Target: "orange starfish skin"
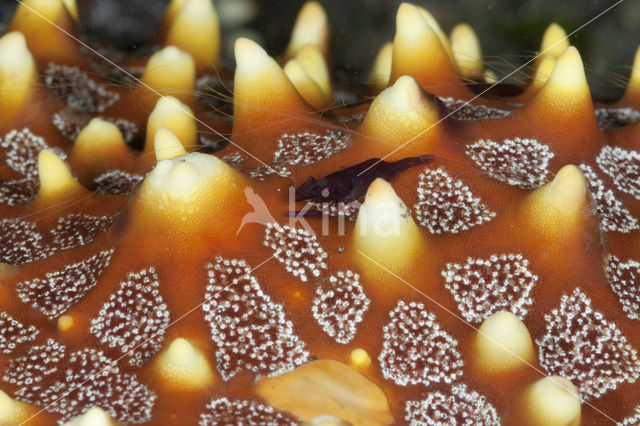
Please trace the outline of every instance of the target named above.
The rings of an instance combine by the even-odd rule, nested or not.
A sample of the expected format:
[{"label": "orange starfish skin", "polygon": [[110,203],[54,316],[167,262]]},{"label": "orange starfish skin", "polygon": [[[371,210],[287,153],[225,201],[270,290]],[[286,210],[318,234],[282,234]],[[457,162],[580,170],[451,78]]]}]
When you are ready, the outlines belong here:
[{"label": "orange starfish skin", "polygon": [[[593,102],[578,49],[569,46],[563,29],[553,23],[546,32],[526,88],[509,97],[494,89],[478,96],[462,78],[490,84],[473,30],[461,25],[449,39],[428,11],[405,2],[398,8],[396,37],[376,61],[374,85],[381,90],[369,104],[334,106],[326,13],[316,1],[304,5],[281,63],[270,57],[257,43],[243,38],[236,40],[232,121],[212,106],[211,85],[229,85],[230,74],[217,75],[220,41],[218,18],[210,0],[172,0],[156,39],[164,47],[150,57],[120,64],[118,73],[96,72],[77,44],[73,0],[24,0],[0,44],[0,318],[0,424],[44,425],[85,420],[89,424],[346,424],[363,425],[448,423],[453,424],[635,424],[640,416],[640,237],[640,104],[636,69],[624,96],[613,105]],[[310,178],[327,176],[375,157],[387,162],[427,155],[434,161],[404,170],[391,181],[373,178],[363,197],[348,205],[295,202],[294,190]],[[327,208],[323,217],[287,217],[283,211]],[[227,146],[211,155],[211,140],[227,140]],[[460,51],[481,57],[463,62]]]}]

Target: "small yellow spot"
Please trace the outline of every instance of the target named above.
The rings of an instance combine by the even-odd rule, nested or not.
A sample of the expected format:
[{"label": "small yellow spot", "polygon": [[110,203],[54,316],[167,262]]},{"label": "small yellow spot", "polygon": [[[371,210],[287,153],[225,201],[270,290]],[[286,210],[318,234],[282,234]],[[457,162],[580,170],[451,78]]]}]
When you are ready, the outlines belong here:
[{"label": "small yellow spot", "polygon": [[362,368],[369,366],[371,363],[371,358],[365,350],[361,348],[356,348],[351,353],[351,362],[354,366]]},{"label": "small yellow spot", "polygon": [[58,322],[58,326],[59,330],[63,332],[68,330],[72,327],[74,323],[74,318],[70,315],[63,315],[59,317]]},{"label": "small yellow spot", "polygon": [[295,291],[293,295],[294,295],[294,298],[299,299],[301,299],[302,295],[300,291]]}]

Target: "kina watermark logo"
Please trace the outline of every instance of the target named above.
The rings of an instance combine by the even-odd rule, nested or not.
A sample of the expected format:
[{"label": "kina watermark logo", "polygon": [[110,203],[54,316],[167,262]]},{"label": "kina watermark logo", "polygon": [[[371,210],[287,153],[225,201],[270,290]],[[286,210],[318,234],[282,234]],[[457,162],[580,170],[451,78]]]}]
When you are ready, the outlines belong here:
[{"label": "kina watermark logo", "polygon": [[[236,233],[237,236],[246,225],[252,223],[264,225],[271,223],[278,223],[276,216],[285,217],[290,227],[301,227],[315,236],[316,232],[308,222],[309,218],[321,217],[322,223],[322,235],[329,235],[331,226],[331,218],[337,219],[337,235],[345,235],[345,221],[351,214],[356,214],[362,204],[356,200],[348,203],[342,202],[331,202],[327,201],[321,202],[306,201],[303,207],[297,211],[299,200],[296,199],[296,189],[292,185],[288,192],[288,210],[273,214],[262,197],[255,192],[252,187],[246,187],[244,191],[247,203],[252,207],[253,211],[245,214]],[[329,198],[328,188],[320,193],[325,198]]]}]

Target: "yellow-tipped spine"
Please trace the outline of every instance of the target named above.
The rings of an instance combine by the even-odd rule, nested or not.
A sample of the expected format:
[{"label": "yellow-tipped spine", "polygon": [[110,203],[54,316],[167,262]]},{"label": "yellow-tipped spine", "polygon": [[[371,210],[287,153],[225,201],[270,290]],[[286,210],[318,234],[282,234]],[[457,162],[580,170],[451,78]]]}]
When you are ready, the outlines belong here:
[{"label": "yellow-tipped spine", "polygon": [[577,426],[580,424],[581,412],[581,406],[578,389],[567,379],[560,376],[548,376],[537,381],[529,387],[525,393],[523,402],[525,414],[526,424],[534,426]]},{"label": "yellow-tipped spine", "polygon": [[369,84],[371,85],[371,89],[374,93],[378,93],[388,86],[391,74],[393,50],[393,42],[388,42],[383,45],[377,54],[369,76]]},{"label": "yellow-tipped spine", "polygon": [[524,323],[511,312],[504,311],[496,313],[485,319],[479,328],[474,343],[474,359],[479,369],[487,374],[503,374],[526,366],[534,361],[534,350],[531,337]]},{"label": "yellow-tipped spine", "polygon": [[[393,43],[392,66],[390,82],[393,82],[402,75],[411,75],[428,91],[436,94],[445,93],[442,88],[446,87],[446,95],[461,98],[469,98],[470,92],[460,81],[457,68],[446,36],[438,34],[438,30],[427,23],[424,16],[430,16],[419,8],[408,3],[402,3],[398,9],[396,21],[396,32]],[[430,61],[424,61],[427,56]]]},{"label": "yellow-tipped spine", "polygon": [[193,102],[196,72],[194,60],[188,53],[174,46],[168,46],[152,55],[146,65],[142,80],[145,85],[151,88],[151,92],[146,95],[149,99],[146,103],[154,103],[157,99],[158,93],[162,96],[173,96],[181,101],[189,104]]},{"label": "yellow-tipped spine", "polygon": [[0,389],[0,426],[12,426],[20,424],[26,421],[35,410],[27,404],[13,399]]},{"label": "yellow-tipped spine", "polygon": [[40,187],[37,197],[39,199],[62,196],[72,192],[78,191],[82,192],[86,190],[73,178],[69,165],[57,156],[53,151],[47,149],[40,151],[38,158],[38,168]]},{"label": "yellow-tipped spine", "polygon": [[474,79],[479,80],[483,77],[484,67],[482,52],[480,43],[472,27],[465,23],[462,23],[455,26],[452,31],[450,36],[451,42],[451,48],[461,76]]},{"label": "yellow-tipped spine", "polygon": [[12,21],[9,27],[9,31],[20,31],[25,35],[29,49],[33,54],[35,59],[42,68],[51,62],[72,65],[81,63],[82,59],[75,41],[67,35],[76,33],[74,20],[62,0],[22,0],[18,5]]},{"label": "yellow-tipped spine", "polygon": [[218,16],[211,0],[183,0],[182,4],[173,18],[165,38],[165,45],[174,45],[189,53],[193,59],[199,71],[213,71],[218,63],[220,50],[220,32]]},{"label": "yellow-tipped spine", "polygon": [[0,123],[10,123],[12,118],[16,116],[30,100],[33,95],[37,79],[37,71],[36,64],[33,57],[27,47],[26,40],[22,33],[15,31],[6,34],[0,38],[0,94],[0,108],[3,112],[0,115]]},{"label": "yellow-tipped spine", "polygon": [[198,131],[197,124],[194,113],[190,107],[174,97],[169,96],[159,98],[147,121],[145,146],[142,154],[145,158],[150,156],[154,151],[154,139],[158,128],[164,127],[171,131],[178,139],[183,147],[188,150],[192,150],[198,147]]},{"label": "yellow-tipped spine", "polygon": [[580,225],[588,206],[586,180],[581,170],[577,166],[569,165],[560,169],[552,181],[530,194],[525,201],[524,209],[527,223],[534,228],[538,235],[562,240],[564,236],[571,235],[580,229]]},{"label": "yellow-tipped spine", "polygon": [[[377,155],[384,155],[388,154],[389,147],[407,146],[397,153],[401,157],[406,156],[407,150],[418,149],[425,151],[432,147],[425,147],[425,140],[434,143],[439,128],[434,124],[439,121],[440,117],[438,108],[433,98],[422,90],[415,79],[408,76],[400,76],[394,84],[381,92],[373,101],[358,132],[375,139],[375,143],[371,143],[372,147],[382,147],[388,151]],[[419,136],[420,142],[412,140]]]},{"label": "yellow-tipped spine", "polygon": [[[388,182],[378,177],[369,187],[364,202],[360,207],[353,233],[353,242],[355,250],[359,252],[355,254],[364,263],[371,267],[369,258],[394,272],[400,274],[413,267],[418,255],[424,256],[425,251],[424,241],[418,227],[414,221],[409,210]],[[361,254],[369,259],[363,260]]]},{"label": "yellow-tipped spine", "polygon": [[301,9],[297,16],[289,43],[285,54],[285,58],[290,58],[296,56],[301,49],[308,45],[316,46],[325,56],[328,55],[329,29],[327,14],[319,2],[315,1],[308,1]]},{"label": "yellow-tipped spine", "polygon": [[214,380],[213,372],[205,355],[188,340],[183,338],[177,338],[172,342],[164,353],[160,354],[156,363],[156,367],[166,386],[174,388],[201,389],[211,385]]},{"label": "yellow-tipped spine", "polygon": [[159,161],[179,156],[185,154],[186,152],[183,146],[175,135],[169,130],[163,127],[159,127],[155,132],[154,145],[156,160]]}]

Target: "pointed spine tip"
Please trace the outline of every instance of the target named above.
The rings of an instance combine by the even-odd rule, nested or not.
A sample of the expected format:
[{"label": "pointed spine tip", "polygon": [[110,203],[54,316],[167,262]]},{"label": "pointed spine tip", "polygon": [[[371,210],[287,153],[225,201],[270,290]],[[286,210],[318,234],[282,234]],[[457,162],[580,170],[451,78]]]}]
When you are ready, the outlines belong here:
[{"label": "pointed spine tip", "polygon": [[397,11],[396,20],[396,34],[407,37],[422,36],[434,32],[424,19],[423,15],[417,7],[409,3],[401,3]]},{"label": "pointed spine tip", "polygon": [[247,38],[241,37],[236,40],[234,49],[236,62],[236,73],[239,73],[265,66],[270,66],[276,63],[259,44]]},{"label": "pointed spine tip", "polygon": [[184,147],[178,138],[168,129],[164,127],[158,127],[155,133],[154,140],[154,148],[156,160],[159,161],[179,156],[186,153]]},{"label": "pointed spine tip", "polygon": [[213,70],[218,61],[220,50],[220,33],[218,16],[211,0],[184,0],[173,17],[168,18],[171,22],[168,32],[165,38],[165,44],[179,46],[190,54],[199,69]]},{"label": "pointed spine tip", "polygon": [[312,45],[319,49],[325,55],[328,49],[328,39],[329,35],[328,20],[325,10],[319,2],[315,1],[310,1],[304,4],[297,16],[289,43],[287,47],[285,57],[290,57],[294,56],[305,46]]},{"label": "pointed spine tip", "polygon": [[[195,88],[196,69],[194,60],[189,53],[174,46],[167,46],[152,55],[146,65],[142,78],[144,85],[149,86],[154,94],[167,95],[171,95],[185,102],[192,99]],[[155,104],[156,98],[151,99]]]},{"label": "pointed spine tip", "polygon": [[94,406],[88,410],[83,414],[72,419],[65,423],[63,426],[114,426],[119,423],[116,423],[101,407]]},{"label": "pointed spine tip", "polygon": [[512,313],[507,311],[503,311],[493,314],[484,320],[478,330],[475,342],[475,359],[482,371],[492,374],[497,373],[505,373],[534,362],[534,352],[533,343],[529,332],[523,322]]},{"label": "pointed spine tip", "polygon": [[11,398],[8,394],[1,390],[0,391],[0,425],[15,425],[22,424],[28,417],[32,411],[29,405]]},{"label": "pointed spine tip", "polygon": [[214,381],[213,373],[206,358],[202,352],[194,346],[189,340],[182,338],[176,338],[169,346],[165,353],[161,354],[157,362],[157,367],[160,374],[164,379],[167,386],[194,389],[206,387]]},{"label": "pointed spine tip", "polygon": [[451,49],[461,75],[464,77],[479,79],[483,76],[484,68],[483,57],[480,43],[472,27],[464,22],[455,26],[451,32],[450,38],[451,42]]},{"label": "pointed spine tip", "polygon": [[150,154],[153,150],[156,133],[159,127],[164,127],[170,130],[178,139],[185,149],[192,149],[198,146],[198,132],[197,123],[193,112],[190,107],[174,97],[170,96],[164,96],[159,98],[147,121],[145,146],[144,150],[144,154]]},{"label": "pointed spine tip", "polygon": [[388,86],[390,78],[392,66],[393,46],[393,42],[386,42],[380,49],[377,54],[369,76],[369,83],[372,85],[375,92],[379,92]]},{"label": "pointed spine tip", "polygon": [[371,365],[371,359],[367,351],[361,348],[357,348],[352,351],[350,355],[351,365],[358,368],[365,368]]},{"label": "pointed spine tip", "polygon": [[119,146],[125,145],[124,139],[120,131],[116,125],[106,120],[97,117],[90,120],[90,122],[81,130],[76,139],[74,148],[77,146],[86,146],[90,147],[103,146],[107,143]]},{"label": "pointed spine tip", "polygon": [[581,412],[581,404],[578,389],[567,379],[560,376],[549,376],[534,382],[526,392],[525,399],[525,408],[529,422],[534,425],[539,426],[577,426],[580,424]]},{"label": "pointed spine tip", "polygon": [[549,55],[558,58],[570,45],[566,32],[558,23],[552,23],[547,28],[544,33],[540,49],[540,55],[543,57]]},{"label": "pointed spine tip", "polygon": [[569,46],[558,58],[549,79],[549,81],[558,86],[565,88],[583,87],[588,89],[582,60],[578,51],[575,47]]},{"label": "pointed spine tip", "polygon": [[63,0],[63,2],[67,10],[72,18],[76,21],[78,21],[79,17],[79,15],[76,0]]},{"label": "pointed spine tip", "polygon": [[41,151],[38,156],[38,169],[40,185],[39,195],[54,193],[67,188],[81,187],[80,185],[72,176],[70,168],[67,163],[60,158],[51,150],[46,149]]}]

